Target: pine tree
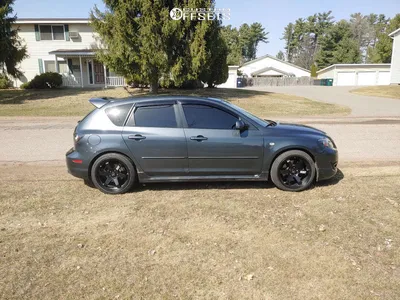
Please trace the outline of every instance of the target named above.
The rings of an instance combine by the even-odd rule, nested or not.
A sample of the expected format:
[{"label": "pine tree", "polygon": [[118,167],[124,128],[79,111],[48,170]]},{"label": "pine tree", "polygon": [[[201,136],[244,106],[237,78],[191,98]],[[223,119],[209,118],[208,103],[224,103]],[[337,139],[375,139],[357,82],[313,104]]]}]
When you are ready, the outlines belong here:
[{"label": "pine tree", "polygon": [[228,53],[227,62],[228,65],[241,65],[243,62],[242,53],[242,49],[238,30],[230,25],[222,27],[222,36],[228,49]]},{"label": "pine tree", "polygon": [[311,77],[316,78],[317,76],[317,66],[314,64],[312,64],[310,69],[311,75]]},{"label": "pine tree", "polygon": [[233,28],[230,25],[223,27],[222,31],[223,33],[223,37],[225,41],[229,51],[228,58],[228,65],[241,65],[245,62],[256,58],[258,44],[261,42],[268,43],[268,34],[262,26],[261,24],[256,22],[249,25],[250,24],[245,23],[241,25],[239,29]]},{"label": "pine tree", "polygon": [[[199,78],[206,66],[210,66],[208,60],[210,51],[207,47],[215,44],[207,42],[208,37],[215,28],[212,21],[191,20],[190,18],[175,20],[170,17],[171,8],[212,8],[215,0],[200,0],[195,3],[182,0],[176,1],[166,1],[130,0],[124,1],[104,0],[106,11],[102,12],[96,7],[92,10],[91,19],[94,29],[99,34],[103,46],[98,55],[99,59],[112,69],[129,79],[150,84],[150,91],[156,93],[160,78],[171,78],[176,86],[180,86],[187,80],[195,80]],[[212,65],[216,68],[221,67],[223,70],[222,61],[218,60],[222,65]]]},{"label": "pine tree", "polygon": [[391,37],[388,36],[389,34],[399,28],[400,28],[400,14],[398,14],[390,20],[388,25],[382,31],[377,34],[377,41],[374,47],[368,48],[368,61],[372,63],[391,63],[392,49],[393,41]]},{"label": "pine tree", "polygon": [[281,50],[277,53],[276,58],[277,58],[283,61],[285,61],[285,55],[284,54]]},{"label": "pine tree", "polygon": [[217,20],[214,20],[209,33],[206,38],[206,47],[207,51],[206,56],[206,65],[203,66],[202,71],[200,75],[200,80],[206,83],[209,88],[213,87],[216,85],[224,83],[228,78],[228,63],[227,65],[228,48],[222,35],[221,30],[221,22]]},{"label": "pine tree", "polygon": [[316,62],[319,69],[321,69],[333,64],[342,63],[361,63],[361,52],[359,46],[358,41],[353,38],[351,28],[349,22],[345,20],[341,20],[331,27],[328,32],[321,40],[321,45],[319,50],[316,56]]},{"label": "pine tree", "polygon": [[27,57],[26,46],[23,46],[18,36],[18,29],[13,29],[12,26],[15,22],[17,18],[15,14],[14,16],[12,6],[15,0],[2,0],[0,3],[0,71],[9,75],[16,78],[22,75],[21,71],[19,70],[17,66],[21,61]]}]

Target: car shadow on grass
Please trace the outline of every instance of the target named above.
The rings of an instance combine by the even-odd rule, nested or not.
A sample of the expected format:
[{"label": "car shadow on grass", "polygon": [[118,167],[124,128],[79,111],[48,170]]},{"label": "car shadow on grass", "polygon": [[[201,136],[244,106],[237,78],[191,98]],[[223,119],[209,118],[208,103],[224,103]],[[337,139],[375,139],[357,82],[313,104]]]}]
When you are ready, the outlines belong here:
[{"label": "car shadow on grass", "polygon": [[[149,190],[155,191],[160,190],[193,190],[218,189],[222,190],[237,189],[270,189],[275,187],[271,180],[267,181],[232,181],[210,182],[186,182],[152,183],[139,183],[137,187],[130,192],[144,191]],[[319,187],[335,185],[339,183],[344,177],[343,172],[338,168],[337,174],[333,177],[331,179],[318,182],[310,188]]]},{"label": "car shadow on grass", "polygon": [[144,183],[146,184],[139,183],[136,189],[132,190],[132,192],[150,190],[154,191],[159,190],[195,190],[218,189],[224,190],[235,189],[257,189],[274,188],[273,182],[267,181],[269,182],[261,181],[223,181],[219,182],[186,182],[152,183]]},{"label": "car shadow on grass", "polygon": [[317,182],[315,186],[317,187],[330,186],[338,184],[344,177],[344,176],[343,172],[339,169],[338,168],[336,175],[333,177],[327,180]]}]

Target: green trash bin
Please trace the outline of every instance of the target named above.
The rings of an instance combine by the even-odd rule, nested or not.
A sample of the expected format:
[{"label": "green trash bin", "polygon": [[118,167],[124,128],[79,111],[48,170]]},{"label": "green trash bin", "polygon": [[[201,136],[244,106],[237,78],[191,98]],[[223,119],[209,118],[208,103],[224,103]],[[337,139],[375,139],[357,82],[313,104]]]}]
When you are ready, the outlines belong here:
[{"label": "green trash bin", "polygon": [[320,82],[321,87],[322,86],[326,86],[326,79],[321,79]]},{"label": "green trash bin", "polygon": [[327,82],[326,83],[327,86],[333,86],[333,78],[326,79]]}]

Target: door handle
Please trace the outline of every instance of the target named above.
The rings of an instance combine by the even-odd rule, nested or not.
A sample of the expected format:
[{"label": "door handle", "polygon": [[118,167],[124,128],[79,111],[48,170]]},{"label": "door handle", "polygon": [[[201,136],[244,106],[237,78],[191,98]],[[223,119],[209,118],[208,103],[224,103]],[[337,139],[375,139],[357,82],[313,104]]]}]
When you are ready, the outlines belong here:
[{"label": "door handle", "polygon": [[193,136],[189,138],[192,140],[201,141],[205,140],[209,139],[208,138],[201,135],[197,135],[199,136]]},{"label": "door handle", "polygon": [[141,140],[146,139],[146,137],[139,134],[134,134],[136,135],[130,135],[129,134],[128,139],[133,139],[138,141]]}]

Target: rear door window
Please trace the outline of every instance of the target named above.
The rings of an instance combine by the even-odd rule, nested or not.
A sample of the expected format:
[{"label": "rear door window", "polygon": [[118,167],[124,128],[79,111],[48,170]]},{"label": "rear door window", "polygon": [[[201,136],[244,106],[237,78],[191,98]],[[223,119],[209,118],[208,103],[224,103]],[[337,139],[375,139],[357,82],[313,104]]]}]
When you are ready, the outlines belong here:
[{"label": "rear door window", "polygon": [[119,126],[123,126],[127,117],[128,114],[132,106],[132,104],[122,104],[124,105],[115,106],[105,109],[105,111],[108,117],[114,125]]},{"label": "rear door window", "polygon": [[129,119],[127,126],[146,127],[174,128],[178,128],[175,112],[174,105],[165,105],[147,106],[137,107],[134,112],[134,117]]}]

